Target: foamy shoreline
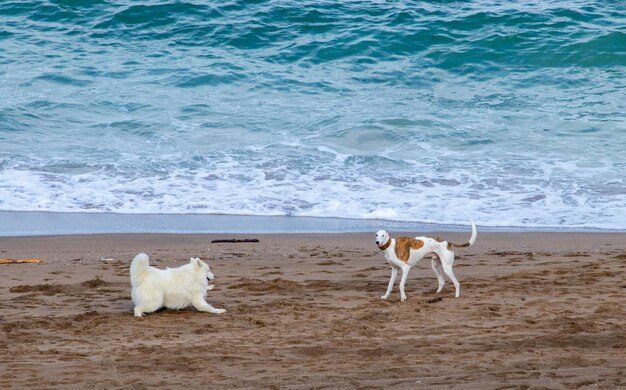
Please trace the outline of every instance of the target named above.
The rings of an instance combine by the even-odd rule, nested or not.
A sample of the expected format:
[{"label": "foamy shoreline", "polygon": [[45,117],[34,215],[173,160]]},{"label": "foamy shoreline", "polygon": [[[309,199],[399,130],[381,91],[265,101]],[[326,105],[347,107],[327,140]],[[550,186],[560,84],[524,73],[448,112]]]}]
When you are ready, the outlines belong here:
[{"label": "foamy shoreline", "polygon": [[[143,233],[162,234],[276,234],[299,233],[357,233],[370,232],[380,229],[385,229],[396,232],[462,232],[469,231],[469,224],[452,225],[367,219],[355,219],[308,217],[275,216],[225,215],[191,214],[139,214],[42,212],[0,211],[0,237],[91,234]],[[476,221],[480,232],[529,232],[582,233],[623,233],[625,230],[608,230],[588,228],[492,227],[482,225],[480,221]]]}]

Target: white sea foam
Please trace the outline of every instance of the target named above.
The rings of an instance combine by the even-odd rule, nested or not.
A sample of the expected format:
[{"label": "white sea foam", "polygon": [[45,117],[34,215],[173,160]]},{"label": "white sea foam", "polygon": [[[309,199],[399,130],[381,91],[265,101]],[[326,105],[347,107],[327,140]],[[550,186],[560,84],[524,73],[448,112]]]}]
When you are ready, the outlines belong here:
[{"label": "white sea foam", "polygon": [[[182,168],[160,169],[149,174],[145,171],[129,172],[120,168],[95,169],[77,173],[57,167],[57,171],[26,169],[22,167],[0,170],[0,209],[17,211],[96,212],[188,214],[221,214],[277,216],[281,215],[393,220],[442,224],[466,224],[470,216],[483,225],[498,226],[624,229],[626,218],[623,179],[609,176],[601,189],[593,185],[601,174],[607,176],[606,168],[595,167],[582,169],[576,165],[576,177],[571,174],[572,165],[567,163],[523,164],[498,165],[491,160],[474,161],[469,169],[463,168],[464,162],[441,169],[443,161],[429,160],[436,168],[427,171],[428,164],[416,161],[401,171],[406,162],[377,158],[353,161],[356,156],[338,160],[332,155],[325,159],[326,150],[320,155],[313,155],[291,167],[290,161],[266,156],[240,162],[230,156],[210,163],[210,167],[197,166]],[[377,165],[393,164],[397,169],[390,171]]]},{"label": "white sea foam", "polygon": [[398,220],[398,213],[394,209],[390,208],[383,208],[381,209],[377,209],[363,215],[362,218],[367,219],[373,219],[394,220]]}]

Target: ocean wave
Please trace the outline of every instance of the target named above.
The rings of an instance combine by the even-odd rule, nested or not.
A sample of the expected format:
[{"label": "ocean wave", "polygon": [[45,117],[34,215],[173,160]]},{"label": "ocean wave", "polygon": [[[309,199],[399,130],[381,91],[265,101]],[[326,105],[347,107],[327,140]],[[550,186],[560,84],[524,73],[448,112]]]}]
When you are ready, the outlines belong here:
[{"label": "ocean wave", "polygon": [[426,222],[465,224],[469,215],[487,225],[625,228],[624,188],[625,59],[624,5],[619,2],[547,1],[539,3],[513,3],[487,0],[455,3],[413,1],[364,3],[358,2],[271,1],[206,3],[190,1],[62,0],[43,2],[0,2],[3,25],[0,40],[0,210],[138,213],[209,213],[399,219]]}]

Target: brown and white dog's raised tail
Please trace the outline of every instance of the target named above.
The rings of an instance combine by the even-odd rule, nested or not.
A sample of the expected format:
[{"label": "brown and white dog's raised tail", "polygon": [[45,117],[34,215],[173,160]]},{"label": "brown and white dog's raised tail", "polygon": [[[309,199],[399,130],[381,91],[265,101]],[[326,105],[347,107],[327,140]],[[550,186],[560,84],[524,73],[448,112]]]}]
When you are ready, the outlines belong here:
[{"label": "brown and white dog's raised tail", "polygon": [[476,226],[473,220],[474,219],[470,219],[471,223],[472,231],[471,237],[470,237],[469,241],[463,244],[460,244],[448,243],[454,247],[468,247],[474,244],[476,240],[477,236],[477,231]]}]

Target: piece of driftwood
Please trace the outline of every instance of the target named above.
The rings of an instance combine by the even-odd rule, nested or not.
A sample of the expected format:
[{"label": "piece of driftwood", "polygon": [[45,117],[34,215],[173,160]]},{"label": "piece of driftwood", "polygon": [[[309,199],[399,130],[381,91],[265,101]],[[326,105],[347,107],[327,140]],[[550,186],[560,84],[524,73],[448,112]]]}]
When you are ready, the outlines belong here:
[{"label": "piece of driftwood", "polygon": [[260,241],[257,239],[215,239],[217,240],[212,240],[211,243],[255,243]]},{"label": "piece of driftwood", "polygon": [[0,264],[7,264],[26,263],[39,263],[43,261],[44,260],[36,259],[0,259]]},{"label": "piece of driftwood", "polygon": [[444,298],[440,297],[434,297],[432,298],[428,300],[427,299],[427,303],[434,303],[442,300]]}]

